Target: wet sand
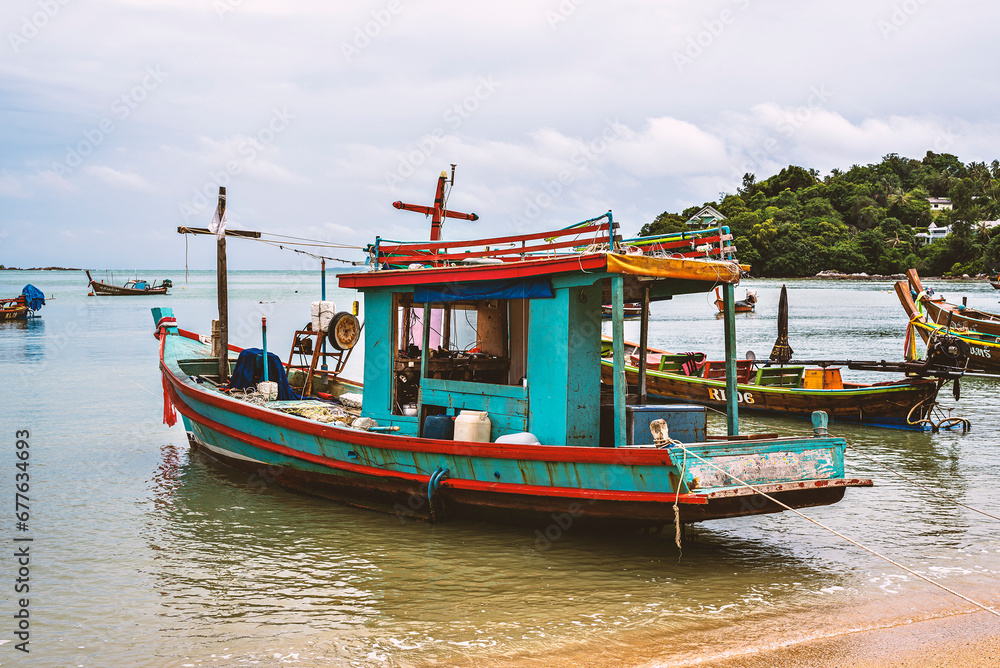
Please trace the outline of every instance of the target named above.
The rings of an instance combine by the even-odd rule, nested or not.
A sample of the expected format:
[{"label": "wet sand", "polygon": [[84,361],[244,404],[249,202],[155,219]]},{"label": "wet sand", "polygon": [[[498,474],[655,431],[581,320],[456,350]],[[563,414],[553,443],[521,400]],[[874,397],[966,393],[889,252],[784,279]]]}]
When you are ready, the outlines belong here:
[{"label": "wet sand", "polygon": [[[1000,617],[981,611],[880,629],[847,634],[723,660],[707,661],[698,665],[719,668],[970,668],[997,668],[1000,664]],[[662,666],[670,664],[653,661],[650,666]]]}]

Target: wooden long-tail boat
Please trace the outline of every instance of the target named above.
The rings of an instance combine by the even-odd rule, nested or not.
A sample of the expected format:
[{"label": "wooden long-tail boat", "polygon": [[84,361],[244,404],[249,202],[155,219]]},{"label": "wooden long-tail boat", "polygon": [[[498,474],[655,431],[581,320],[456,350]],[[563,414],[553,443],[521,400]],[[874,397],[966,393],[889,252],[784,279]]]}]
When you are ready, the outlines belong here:
[{"label": "wooden long-tail boat", "polygon": [[[799,364],[758,366],[754,360],[736,360],[737,382],[737,400],[741,410],[807,418],[816,410],[827,411],[832,421],[907,429],[922,430],[927,426],[926,419],[945,380],[938,378],[911,378],[874,384],[843,382],[840,367],[807,367]],[[673,353],[649,347],[647,362],[648,368],[647,389],[649,396],[665,401],[692,403],[715,407],[725,407],[727,396],[725,361],[708,361],[703,353]],[[638,384],[638,345],[628,342],[625,347],[630,360],[625,369],[628,384]],[[606,358],[602,366],[602,383],[610,382],[613,367]],[[605,342],[605,354],[610,346]]]},{"label": "wooden long-tail boat", "polygon": [[897,282],[894,289],[909,320],[905,348],[907,357],[914,360],[917,356],[916,341],[918,335],[929,347],[936,338],[940,341],[947,340],[957,347],[956,354],[967,356],[966,369],[991,373],[1000,373],[1000,316],[986,312],[959,307],[934,296],[931,290],[925,290],[915,270],[910,269],[907,280]]},{"label": "wooden long-tail boat", "polygon": [[173,283],[167,278],[160,283],[150,283],[146,281],[137,279],[129,280],[123,286],[114,285],[92,279],[90,272],[86,270],[88,281],[88,286],[92,291],[92,295],[116,296],[165,295]]},{"label": "wooden long-tail boat", "polygon": [[0,299],[0,321],[17,320],[22,320],[37,316],[36,312],[46,303],[42,292],[29,283],[23,289],[21,295],[13,298],[6,298]]},{"label": "wooden long-tail boat", "polygon": [[[632,256],[617,252],[610,212],[573,230],[472,241],[402,243],[378,239],[371,250],[376,270],[339,275],[340,287],[362,291],[365,305],[364,384],[359,386],[331,376],[313,387],[331,398],[361,392],[360,409],[345,418],[347,406],[308,400],[245,401],[220,386],[210,340],[178,328],[171,309],[153,308],[168,422],[174,407],[181,413],[191,446],[221,461],[307,493],[351,504],[432,520],[455,517],[566,528],[585,524],[622,529],[758,514],[837,502],[849,486],[869,486],[872,481],[844,476],[844,440],[827,436],[821,414],[813,438],[740,438],[733,401],[728,435],[716,440],[683,441],[685,431],[671,428],[672,440],[655,420],[650,430],[627,427],[625,368],[622,304],[642,298],[646,318],[650,301],[668,300],[674,295],[711,291],[720,280],[730,285],[740,280],[736,263]],[[567,257],[525,258],[518,254],[528,241],[584,234],[605,240],[606,249]],[[611,381],[607,397],[595,391],[601,369],[600,312],[603,303],[614,305]],[[476,316],[476,353],[468,352],[457,331],[445,326],[460,311]],[[476,247],[488,247],[497,264],[463,264]],[[675,413],[669,407],[653,408],[667,422]],[[407,269],[384,269],[389,258]],[[439,223],[440,196],[434,207],[436,227]]]},{"label": "wooden long-tail boat", "polygon": [[[749,313],[754,311],[757,303],[757,294],[756,290],[747,290],[744,299],[735,301],[735,313]],[[715,291],[716,297],[715,302],[717,309],[720,314],[724,313],[724,301],[717,287]]]},{"label": "wooden long-tail boat", "polygon": [[947,302],[944,297],[934,294],[933,290],[925,290],[916,269],[910,269],[907,273],[907,279],[912,297],[918,311],[923,310],[924,316],[929,324],[941,325],[960,333],[967,332],[1000,336],[1000,315],[979,310],[967,308],[965,304],[958,305]]}]

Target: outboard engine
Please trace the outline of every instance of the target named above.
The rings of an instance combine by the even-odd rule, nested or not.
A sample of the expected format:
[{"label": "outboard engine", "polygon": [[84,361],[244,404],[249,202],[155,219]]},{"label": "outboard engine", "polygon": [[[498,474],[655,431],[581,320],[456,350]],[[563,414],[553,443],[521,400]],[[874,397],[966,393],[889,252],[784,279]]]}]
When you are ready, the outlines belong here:
[{"label": "outboard engine", "polygon": [[965,369],[970,352],[969,344],[964,340],[952,335],[934,333],[928,342],[926,359],[928,366],[939,366]]}]

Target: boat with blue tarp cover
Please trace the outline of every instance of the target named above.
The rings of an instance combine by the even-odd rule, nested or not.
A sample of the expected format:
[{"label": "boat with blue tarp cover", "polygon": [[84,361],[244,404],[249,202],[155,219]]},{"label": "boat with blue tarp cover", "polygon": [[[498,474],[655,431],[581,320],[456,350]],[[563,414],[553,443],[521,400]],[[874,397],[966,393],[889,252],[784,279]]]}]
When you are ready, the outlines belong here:
[{"label": "boat with blue tarp cover", "polygon": [[28,283],[23,289],[21,295],[11,298],[0,299],[0,320],[19,320],[37,317],[37,312],[45,303],[44,295],[38,288]]},{"label": "boat with blue tarp cover", "polygon": [[[443,218],[473,215],[442,211],[447,174],[441,173],[435,207],[425,207],[434,217],[430,242],[377,241],[370,248],[370,271],[339,274],[340,287],[358,290],[364,298],[363,384],[317,369],[316,363],[277,369],[304,398],[267,400],[253,391],[230,390],[219,373],[232,370],[238,348],[213,351],[212,339],[179,328],[171,308],[154,308],[167,422],[179,411],[192,447],[234,467],[268,475],[276,482],[315,496],[431,521],[453,517],[541,526],[567,516],[573,524],[617,529],[653,527],[830,504],[840,500],[848,487],[872,485],[870,480],[844,475],[845,440],[827,435],[821,413],[813,437],[740,436],[735,402],[731,402],[726,435],[706,438],[704,407],[636,406],[626,386],[622,307],[628,301],[641,303],[645,328],[650,303],[724,286],[728,322],[733,320],[733,288],[741,274],[736,262],[636,255],[621,252],[611,212],[564,230],[459,242],[440,240]],[[613,305],[612,373],[607,391],[597,392],[601,376],[601,305]],[[562,249],[585,247],[586,252],[535,255],[546,244]]]}]

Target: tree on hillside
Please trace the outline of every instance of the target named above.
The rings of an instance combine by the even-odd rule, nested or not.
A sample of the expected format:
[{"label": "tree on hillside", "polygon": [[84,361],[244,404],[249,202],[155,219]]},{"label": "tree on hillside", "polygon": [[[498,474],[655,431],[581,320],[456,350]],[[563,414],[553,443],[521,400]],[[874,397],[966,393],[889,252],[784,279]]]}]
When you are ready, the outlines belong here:
[{"label": "tree on hillside", "polygon": [[652,222],[645,225],[640,229],[639,236],[644,236],[684,231],[687,229],[686,218],[676,214],[664,211],[655,218]]}]

